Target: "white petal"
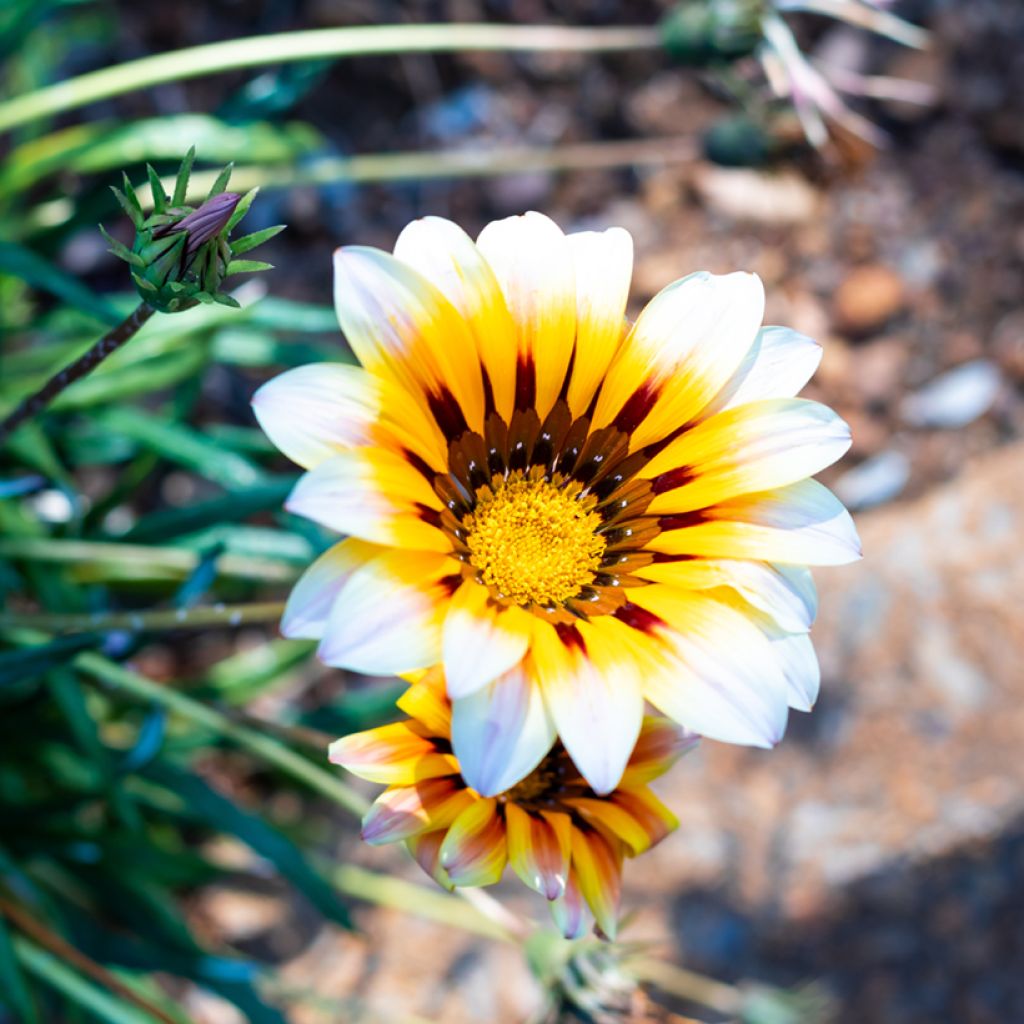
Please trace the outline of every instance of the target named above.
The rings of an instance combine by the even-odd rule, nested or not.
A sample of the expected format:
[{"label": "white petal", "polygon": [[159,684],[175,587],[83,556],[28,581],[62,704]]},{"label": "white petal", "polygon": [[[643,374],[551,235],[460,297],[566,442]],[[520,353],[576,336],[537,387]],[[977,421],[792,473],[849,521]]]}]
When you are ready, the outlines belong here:
[{"label": "white petal", "polygon": [[333,604],[353,572],[368,561],[382,553],[381,548],[350,537],[334,545],[318,557],[303,573],[290,593],[281,621],[280,630],[283,635],[290,638],[320,639],[323,635]]},{"label": "white petal", "polygon": [[716,411],[770,398],[787,398],[797,395],[814,374],[822,358],[822,348],[816,341],[792,329],[768,325],[759,331],[754,344],[735,373],[714,402],[709,412]]},{"label": "white petal", "polygon": [[466,783],[484,796],[494,796],[510,788],[530,773],[550,750],[555,738],[555,729],[545,707],[538,686],[518,667],[469,695],[452,702],[452,744]]},{"label": "white petal", "polygon": [[370,429],[380,412],[380,394],[371,377],[361,368],[343,364],[321,363],[295,367],[268,381],[255,392],[252,399],[253,411],[261,427],[278,449],[303,468],[310,469],[341,451],[368,442]]},{"label": "white petal", "polygon": [[580,623],[577,627],[583,646],[567,646],[552,627],[537,630],[531,655],[548,709],[555,722],[559,736],[576,767],[597,794],[607,794],[618,785],[639,735],[643,714],[643,700],[639,667],[632,651],[617,645],[598,624]]},{"label": "white petal", "polygon": [[335,601],[317,654],[327,665],[375,675],[398,674],[428,667],[436,663],[441,656],[441,628],[444,608],[450,591],[439,581],[459,572],[459,564],[444,556],[425,552],[389,551],[363,566],[351,575]]},{"label": "white petal", "polygon": [[770,637],[773,649],[787,682],[789,706],[797,710],[810,711],[816,702],[820,687],[820,669],[810,636],[804,633],[798,634],[779,634]]},{"label": "white petal", "polygon": [[666,659],[663,671],[646,676],[643,689],[648,700],[669,717],[705,737],[738,744],[771,747],[784,735],[788,712],[788,686],[766,637],[749,618],[730,606],[703,595],[657,585],[637,590],[634,601],[661,619],[666,626],[655,628],[657,638],[663,642]]},{"label": "white petal", "polygon": [[502,608],[490,602],[487,588],[474,581],[465,581],[453,596],[445,618],[443,637],[443,658],[448,695],[453,700],[467,696],[512,668],[522,660],[529,644],[531,629],[531,616],[518,608]]},{"label": "white petal", "polygon": [[567,400],[575,415],[583,415],[625,334],[627,324],[625,317],[633,266],[633,242],[629,232],[615,227],[602,232],[591,231],[572,233],[567,236],[575,268],[577,311],[577,325],[575,353]]}]

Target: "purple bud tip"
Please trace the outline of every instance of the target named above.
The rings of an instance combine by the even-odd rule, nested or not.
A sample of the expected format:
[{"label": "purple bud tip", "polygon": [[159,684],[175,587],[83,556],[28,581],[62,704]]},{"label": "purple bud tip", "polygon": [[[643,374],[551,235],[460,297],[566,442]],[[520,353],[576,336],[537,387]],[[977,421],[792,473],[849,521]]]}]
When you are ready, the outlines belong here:
[{"label": "purple bud tip", "polygon": [[212,197],[177,223],[165,227],[159,234],[168,234],[186,231],[188,235],[186,250],[186,259],[195,255],[203,244],[216,237],[226,226],[242,197],[236,193],[224,192]]}]

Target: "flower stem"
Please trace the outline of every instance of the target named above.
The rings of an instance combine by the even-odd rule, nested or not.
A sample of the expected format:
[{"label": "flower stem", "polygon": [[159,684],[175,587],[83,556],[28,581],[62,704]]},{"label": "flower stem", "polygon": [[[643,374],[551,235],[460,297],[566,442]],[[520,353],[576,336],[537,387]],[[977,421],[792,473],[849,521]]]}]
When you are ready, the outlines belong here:
[{"label": "flower stem", "polygon": [[89,614],[36,614],[0,613],[0,627],[41,629],[54,633],[106,632],[111,631],[144,632],[186,629],[228,627],[275,622],[280,619],[285,606],[282,601],[231,605],[221,604],[184,609],[163,609],[151,611]]},{"label": "flower stem", "polygon": [[104,360],[131,338],[154,313],[154,309],[143,301],[120,324],[113,328],[80,357],[66,366],[48,380],[41,388],[21,402],[0,424],[0,447],[5,442],[10,433],[25,421],[36,415],[54,400],[69,386],[89,373]]},{"label": "flower stem", "polygon": [[369,26],[320,29],[236,39],[156,55],[87,73],[0,104],[0,132],[106,98],[162,84],[245,67],[264,66],[285,62],[366,55],[423,52],[496,51],[549,51],[604,52],[658,48],[662,45],[657,27],[605,27],[519,26],[492,24],[426,24]]}]

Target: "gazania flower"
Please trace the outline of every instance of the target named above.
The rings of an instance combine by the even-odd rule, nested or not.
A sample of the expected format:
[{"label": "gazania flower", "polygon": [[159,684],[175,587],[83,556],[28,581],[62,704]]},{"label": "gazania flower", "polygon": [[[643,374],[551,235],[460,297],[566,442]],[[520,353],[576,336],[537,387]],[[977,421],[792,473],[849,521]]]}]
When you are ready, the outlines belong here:
[{"label": "gazania flower", "polygon": [[591,925],[588,909],[606,936],[614,937],[623,858],[636,856],[653,846],[679,823],[647,785],[666,771],[697,739],[661,717],[646,717],[618,788],[609,794],[598,795],[578,772],[561,744],[557,744],[526,777],[494,796],[486,797],[467,785],[451,747],[452,715],[440,670],[434,669],[411,686],[397,704],[410,717],[393,724],[344,737],[331,745],[330,759],[363,778],[389,786],[363,818],[363,839],[376,845],[404,840],[421,866],[444,887],[489,885],[500,880],[507,863],[526,884],[549,899],[555,921],[568,937],[581,936]]},{"label": "gazania flower", "polygon": [[441,664],[453,704],[452,750],[467,784],[486,798],[507,791],[539,765],[557,738],[594,793],[608,794],[618,786],[642,727],[646,702],[692,731],[721,740],[770,747],[784,734],[788,706],[809,710],[818,692],[818,669],[807,634],[817,606],[806,565],[851,562],[860,552],[852,521],[834,495],[809,477],[840,457],[850,444],[848,427],[824,405],[793,398],[812,373],[821,355],[815,342],[784,328],[760,328],[765,295],[756,275],[695,273],[663,289],[629,326],[624,319],[632,265],[632,239],[621,229],[565,235],[549,218],[533,213],[489,224],[474,244],[454,223],[431,217],[405,228],[392,255],[370,248],[343,248],[335,254],[337,312],[360,366],[323,364],[292,369],[259,389],[253,401],[259,421],[278,447],[307,470],[286,503],[289,510],[348,536],[311,564],[291,594],[281,626],[286,636],[319,638],[319,656],[328,664],[370,674],[403,674]]}]

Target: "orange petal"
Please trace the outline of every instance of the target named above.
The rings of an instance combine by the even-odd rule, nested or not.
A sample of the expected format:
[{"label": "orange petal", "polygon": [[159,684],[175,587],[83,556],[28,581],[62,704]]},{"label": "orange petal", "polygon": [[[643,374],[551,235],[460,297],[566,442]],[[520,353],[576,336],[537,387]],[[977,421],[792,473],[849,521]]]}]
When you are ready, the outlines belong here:
[{"label": "orange petal", "polygon": [[616,793],[606,798],[590,798],[584,797],[565,800],[566,804],[578,812],[583,819],[611,841],[620,840],[626,844],[634,855],[644,851],[650,844],[650,839],[645,829],[628,810],[621,806],[615,799]]},{"label": "orange petal", "polygon": [[582,829],[574,826],[572,830],[572,863],[579,881],[580,890],[601,929],[610,939],[614,939],[617,927],[617,915],[621,889],[621,845],[609,843],[601,834],[590,828]]},{"label": "orange petal", "polygon": [[413,683],[409,688],[396,702],[397,707],[411,718],[421,723],[431,737],[449,738],[451,726],[451,707],[444,693],[444,678],[440,669],[435,668],[429,670]]},{"label": "orange petal", "polygon": [[460,886],[481,886],[496,883],[500,878],[507,860],[507,848],[504,824],[497,810],[495,799],[479,799],[459,814],[448,831],[440,850],[440,861],[453,884]]},{"label": "orange petal", "polygon": [[412,837],[406,841],[407,848],[424,871],[444,888],[451,891],[454,887],[440,862],[440,850],[446,834],[444,828]]},{"label": "orange petal", "polygon": [[389,785],[410,785],[425,779],[458,773],[458,765],[453,755],[439,752],[434,743],[408,722],[399,722],[343,737],[332,743],[329,749],[329,760],[364,779]]},{"label": "orange petal", "polygon": [[619,786],[625,788],[648,782],[664,774],[679,757],[691,750],[699,743],[700,737],[682,728],[666,718],[652,715],[645,717],[638,740]]},{"label": "orange petal", "polygon": [[412,786],[391,787],[378,797],[362,820],[362,838],[373,846],[405,839],[424,831],[447,827],[461,812],[474,801],[474,795],[451,776],[424,780]]},{"label": "orange petal", "polygon": [[575,869],[570,869],[565,890],[560,897],[549,904],[551,913],[557,927],[567,939],[577,939],[583,936],[592,926],[592,918],[581,891],[578,874]]},{"label": "orange petal", "polygon": [[568,815],[556,812],[530,813],[511,802],[505,807],[509,862],[513,869],[526,884],[550,900],[556,899],[564,891],[568,874],[571,850],[571,824]]}]

